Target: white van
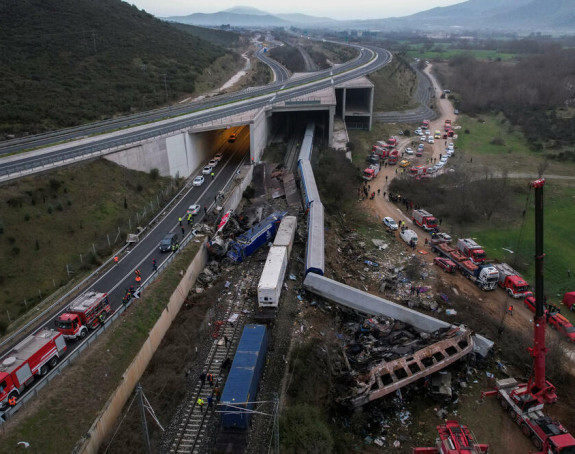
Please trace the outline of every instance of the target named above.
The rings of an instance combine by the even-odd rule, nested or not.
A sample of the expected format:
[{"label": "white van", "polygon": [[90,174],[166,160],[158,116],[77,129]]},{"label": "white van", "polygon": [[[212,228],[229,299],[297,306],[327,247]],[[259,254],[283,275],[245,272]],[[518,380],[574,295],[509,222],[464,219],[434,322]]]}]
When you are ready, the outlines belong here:
[{"label": "white van", "polygon": [[406,229],[401,232],[400,231],[400,236],[409,246],[410,244],[411,246],[412,240],[416,246],[418,241],[418,237],[417,235],[414,231],[409,229]]}]

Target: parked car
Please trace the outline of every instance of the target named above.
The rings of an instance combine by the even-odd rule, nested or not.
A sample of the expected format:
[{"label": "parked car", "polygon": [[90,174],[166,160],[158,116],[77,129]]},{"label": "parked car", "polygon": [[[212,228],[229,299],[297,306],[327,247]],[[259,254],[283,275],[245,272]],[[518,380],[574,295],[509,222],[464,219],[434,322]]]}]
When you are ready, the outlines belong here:
[{"label": "parked car", "polygon": [[396,230],[398,229],[398,225],[394,219],[390,217],[384,217],[383,220],[383,224],[389,228],[391,230]]},{"label": "parked car", "polygon": [[405,153],[409,155],[413,155],[414,152],[413,152],[412,148],[408,147],[404,150],[405,152]]},{"label": "parked car", "polygon": [[214,168],[208,165],[202,169],[202,174],[207,175],[209,175],[212,171],[213,169]]},{"label": "parked car", "polygon": [[427,140],[425,136],[423,135],[420,136],[420,141],[425,142]]},{"label": "parked car", "polygon": [[405,160],[400,161],[399,166],[401,167],[405,167],[403,168],[410,166],[411,164],[412,163],[408,160],[404,159]]},{"label": "parked car", "polygon": [[423,131],[419,128],[417,129],[413,132],[417,135],[422,135],[423,133]]},{"label": "parked car", "polygon": [[447,149],[446,152],[447,157],[452,157],[454,153],[453,149]]},{"label": "parked car", "polygon": [[441,257],[435,257],[434,260],[434,264],[438,266],[448,273],[454,273],[456,269],[456,264],[452,261],[448,259]]},{"label": "parked car", "polygon": [[429,175],[436,173],[438,169],[434,166],[430,166],[432,167],[428,167],[427,170],[426,174]]},{"label": "parked car", "polygon": [[219,162],[223,157],[223,153],[218,153],[212,158],[215,160]]},{"label": "parked car", "polygon": [[232,133],[228,139],[228,143],[233,143],[235,142],[237,138],[237,134],[236,133]]},{"label": "parked car", "polygon": [[209,161],[208,166],[212,167],[212,168],[216,167],[219,161],[218,161],[214,159],[213,159]]},{"label": "parked car", "polygon": [[203,176],[196,176],[193,181],[193,186],[197,186],[197,187],[201,186],[204,182],[205,180]]},{"label": "parked car", "polygon": [[443,232],[440,232],[435,234],[435,237],[440,239],[448,243],[451,243],[452,239],[451,236]]},{"label": "parked car", "polygon": [[457,115],[459,114],[459,110],[458,109],[454,109],[454,114]]},{"label": "parked car", "polygon": [[172,251],[174,245],[175,246],[178,242],[178,238],[177,233],[167,233],[161,241],[159,246],[159,250],[162,252],[168,252]]},{"label": "parked car", "polygon": [[432,132],[428,129],[427,130],[426,128],[425,133],[428,137],[431,133]]},{"label": "parked car", "polygon": [[430,136],[428,139],[428,143],[430,144],[434,144],[434,138]]},{"label": "parked car", "polygon": [[201,208],[201,206],[197,204],[193,204],[188,207],[187,214],[191,214],[194,215],[198,214]]},{"label": "parked car", "polygon": [[448,161],[448,156],[444,155],[440,158],[440,162],[445,163]]},{"label": "parked car", "polygon": [[435,170],[440,170],[445,164],[446,163],[441,161],[437,163],[433,166],[437,169]]}]

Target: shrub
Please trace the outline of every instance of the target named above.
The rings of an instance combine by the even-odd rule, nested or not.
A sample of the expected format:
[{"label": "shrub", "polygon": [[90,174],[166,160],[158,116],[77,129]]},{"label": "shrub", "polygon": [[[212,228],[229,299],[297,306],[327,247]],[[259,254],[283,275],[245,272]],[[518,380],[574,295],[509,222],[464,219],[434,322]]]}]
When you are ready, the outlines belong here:
[{"label": "shrub", "polygon": [[505,143],[504,139],[500,137],[497,137],[490,141],[490,143],[493,145],[496,145],[501,146],[505,145]]},{"label": "shrub", "polygon": [[158,179],[160,175],[159,173],[159,169],[155,168],[152,168],[149,173],[152,180],[156,180]]},{"label": "shrub", "polygon": [[322,452],[324,453],[333,452],[334,445],[334,441],[326,422],[319,409],[315,407],[305,404],[298,404],[300,405],[291,406],[286,409],[280,421],[282,437],[282,452],[291,453],[306,452],[310,453],[315,452]]},{"label": "shrub", "polygon": [[24,217],[24,218],[27,223],[30,219],[30,216],[27,212]]},{"label": "shrub", "polygon": [[50,178],[49,183],[50,189],[55,192],[57,192],[61,186],[61,182],[54,178]]}]

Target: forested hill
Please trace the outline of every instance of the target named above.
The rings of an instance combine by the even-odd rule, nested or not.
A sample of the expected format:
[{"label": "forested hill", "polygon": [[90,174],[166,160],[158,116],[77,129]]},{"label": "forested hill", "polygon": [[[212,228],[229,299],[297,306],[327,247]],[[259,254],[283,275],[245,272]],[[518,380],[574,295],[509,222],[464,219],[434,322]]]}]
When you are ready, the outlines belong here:
[{"label": "forested hill", "polygon": [[217,58],[224,55],[226,51],[191,34],[182,31],[120,0],[1,0],[0,5],[0,139],[7,134],[35,133],[110,117],[120,113],[149,109],[165,103],[167,97],[172,100],[181,94],[193,92],[197,76]]}]

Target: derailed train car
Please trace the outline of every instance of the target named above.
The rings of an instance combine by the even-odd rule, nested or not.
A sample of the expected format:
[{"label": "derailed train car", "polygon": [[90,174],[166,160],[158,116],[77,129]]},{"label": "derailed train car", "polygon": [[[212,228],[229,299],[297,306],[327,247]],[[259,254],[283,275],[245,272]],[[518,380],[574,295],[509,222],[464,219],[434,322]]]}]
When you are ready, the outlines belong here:
[{"label": "derailed train car", "polygon": [[257,391],[265,364],[268,340],[267,326],[250,324],[245,326],[221,397],[221,414],[222,426],[226,429],[239,429],[244,430],[249,428],[252,412],[255,405]]}]

